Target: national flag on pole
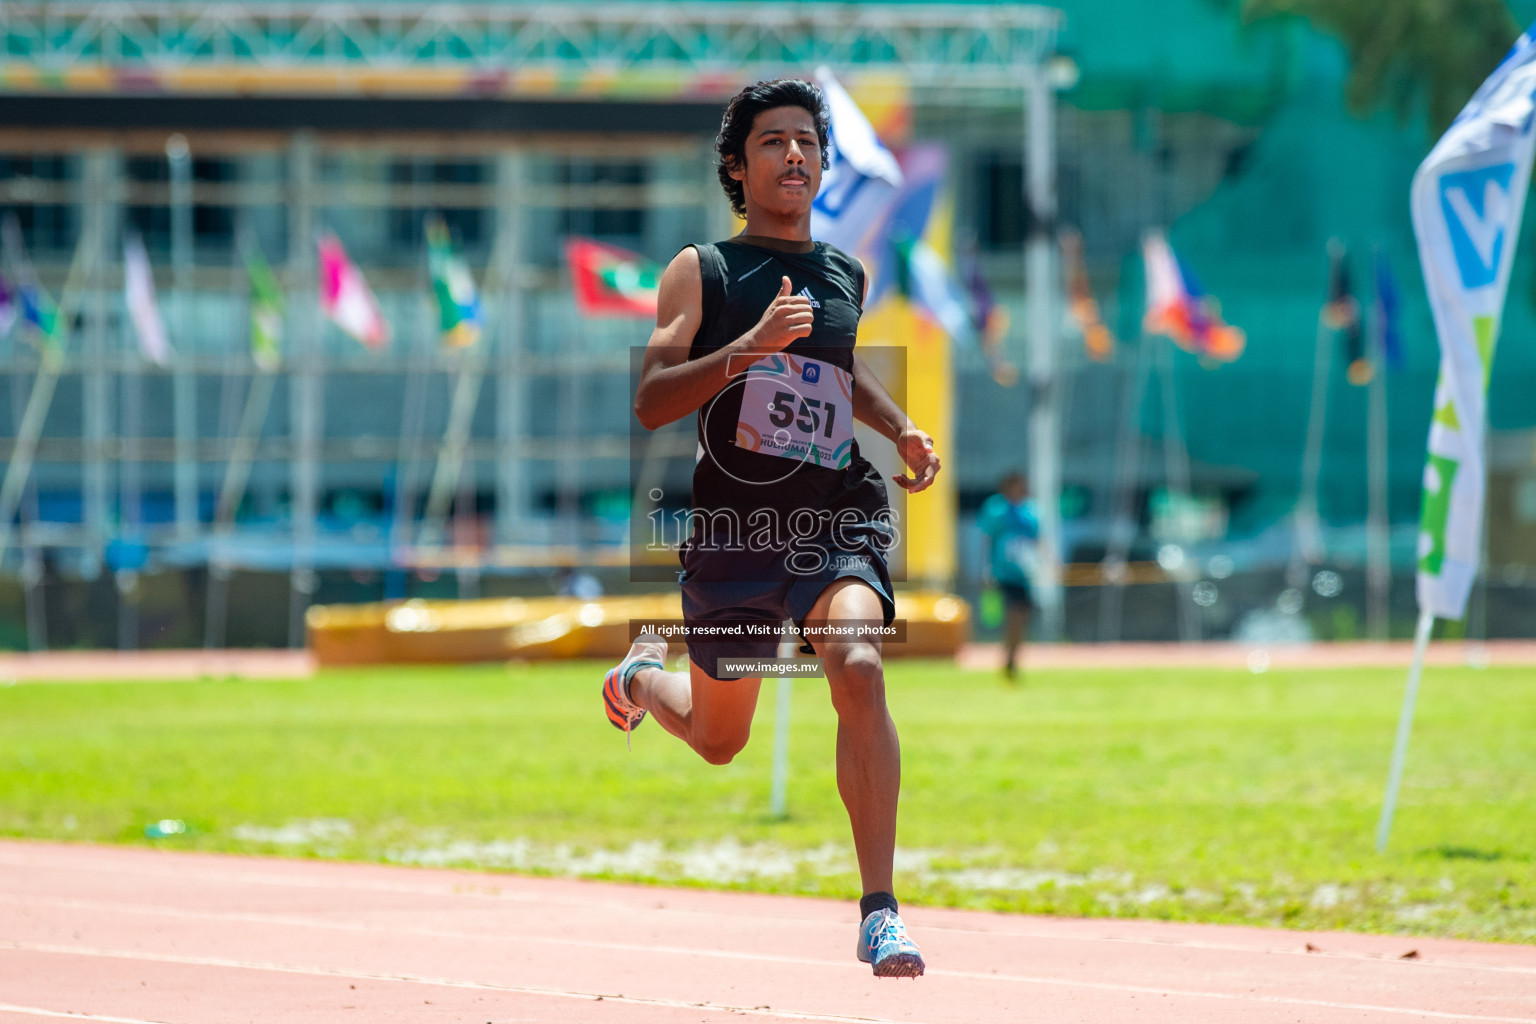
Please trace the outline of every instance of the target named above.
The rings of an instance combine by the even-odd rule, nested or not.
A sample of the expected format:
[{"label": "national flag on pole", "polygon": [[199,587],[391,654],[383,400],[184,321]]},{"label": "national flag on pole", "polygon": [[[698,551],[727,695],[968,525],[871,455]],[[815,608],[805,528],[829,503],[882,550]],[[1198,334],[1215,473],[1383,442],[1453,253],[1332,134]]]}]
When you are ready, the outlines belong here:
[{"label": "national flag on pole", "polygon": [[6,281],[4,277],[0,275],[0,339],[4,338],[18,318],[19,314],[18,299],[15,289]]},{"label": "national flag on pole", "polygon": [[1101,318],[1097,302],[1093,296],[1087,272],[1081,235],[1074,228],[1063,228],[1059,234],[1068,301],[1068,310],[1082,337],[1086,353],[1094,362],[1107,362],[1114,356],[1115,339]]},{"label": "national flag on pole", "polygon": [[19,312],[19,318],[32,336],[29,340],[39,345],[45,356],[56,358],[62,355],[65,338],[65,325],[56,304],[38,281],[25,252],[19,223],[14,213],[7,213],[0,225],[0,247],[18,275],[14,292],[13,319]]},{"label": "national flag on pole", "polygon": [[442,217],[433,215],[426,222],[429,268],[439,312],[439,326],[444,343],[453,348],[467,347],[477,343],[482,331],[481,303],[473,278],[466,264],[453,250],[448,229]]},{"label": "national flag on pole", "polygon": [[917,312],[939,326],[952,342],[968,344],[984,341],[982,324],[977,319],[972,296],[958,279],[950,263],[952,214],[945,190],[947,155],[941,147],[928,146],[911,148],[902,158],[903,183],[884,214],[882,250],[863,257],[871,277],[863,305],[867,309],[877,305],[891,285],[912,302]]},{"label": "national flag on pole", "polygon": [[1536,25],[1528,30],[1470,100],[1415,173],[1411,191],[1411,213],[1421,264],[1442,355],[1428,442],[1418,548],[1417,594],[1421,609],[1441,618],[1461,620],[1479,566],[1486,467],[1483,454],[1487,387],[1536,147]]},{"label": "national flag on pole", "polygon": [[811,235],[857,257],[871,257],[884,245],[890,209],[904,180],[903,170],[849,94],[826,67],[817,68],[816,77],[829,108],[831,152],[812,211]]},{"label": "national flag on pole", "polygon": [[20,289],[21,318],[38,336],[45,354],[55,356],[61,355],[64,343],[65,326],[57,306],[44,288],[34,281],[23,284]]},{"label": "national flag on pole", "polygon": [[1161,232],[1153,231],[1143,237],[1143,254],[1146,272],[1147,303],[1143,327],[1148,333],[1167,336],[1181,347],[1205,359],[1229,363],[1241,355],[1246,341],[1243,331],[1225,324],[1215,300],[1206,294],[1187,267],[1181,263]]},{"label": "national flag on pole", "polygon": [[1360,305],[1353,294],[1347,249],[1341,241],[1333,239],[1328,244],[1329,266],[1329,280],[1327,296],[1321,314],[1322,321],[1330,329],[1344,334],[1347,379],[1351,384],[1362,386],[1368,383],[1374,374],[1374,368],[1370,356],[1365,352],[1364,333]]},{"label": "national flag on pole", "polygon": [[577,306],[582,315],[591,317],[618,316],[654,317],[656,313],[662,267],[639,254],[590,239],[573,236],[567,240],[565,249]]},{"label": "national flag on pole", "polygon": [[358,269],[349,258],[340,242],[334,235],[327,233],[319,241],[320,300],[322,313],[348,334],[370,349],[379,349],[387,345],[390,339],[390,328],[375,297]]},{"label": "national flag on pole", "polygon": [[163,368],[170,363],[171,350],[157,304],[152,272],[142,237],[137,232],[126,235],[124,242],[124,291],[127,308],[134,327],[141,353],[150,361]]},{"label": "national flag on pole", "polygon": [[250,308],[250,348],[253,361],[260,370],[270,372],[277,370],[281,362],[285,300],[277,279],[258,244],[249,239],[242,241],[241,248],[248,280],[248,293]]},{"label": "national flag on pole", "polygon": [[1378,247],[1373,254],[1374,301],[1373,316],[1379,347],[1378,355],[1382,358],[1388,369],[1394,372],[1400,371],[1405,366],[1406,360],[1401,332],[1398,320],[1400,305],[1399,290],[1388,259]]},{"label": "national flag on pole", "polygon": [[1017,381],[1017,369],[1003,356],[1002,347],[1010,322],[1008,310],[996,302],[984,275],[976,248],[973,244],[965,248],[962,258],[963,275],[971,303],[971,315],[990,374],[996,383],[1011,388]]},{"label": "national flag on pole", "polygon": [[971,340],[976,337],[976,330],[966,296],[954,280],[947,266],[935,250],[923,240],[907,238],[895,242],[897,257],[897,285],[901,293],[917,305],[955,341]]}]

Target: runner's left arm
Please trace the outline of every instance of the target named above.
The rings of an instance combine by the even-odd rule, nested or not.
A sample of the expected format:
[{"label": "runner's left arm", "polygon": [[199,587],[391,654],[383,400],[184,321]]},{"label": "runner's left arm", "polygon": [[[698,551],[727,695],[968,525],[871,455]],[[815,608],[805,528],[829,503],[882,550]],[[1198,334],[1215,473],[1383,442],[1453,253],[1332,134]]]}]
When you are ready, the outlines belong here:
[{"label": "runner's left arm", "polygon": [[[854,380],[853,412],[855,419],[872,427],[895,444],[911,474],[896,477],[895,482],[911,493],[917,493],[929,487],[941,467],[932,437],[917,427],[895,402],[863,359],[855,352],[853,358]],[[868,274],[866,270],[865,291],[867,295]]]}]

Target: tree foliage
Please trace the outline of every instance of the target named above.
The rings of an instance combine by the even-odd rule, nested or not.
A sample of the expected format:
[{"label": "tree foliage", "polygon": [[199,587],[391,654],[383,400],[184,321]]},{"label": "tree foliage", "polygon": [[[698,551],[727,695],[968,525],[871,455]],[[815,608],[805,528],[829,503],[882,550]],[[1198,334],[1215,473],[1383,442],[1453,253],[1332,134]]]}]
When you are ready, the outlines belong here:
[{"label": "tree foliage", "polygon": [[1249,23],[1278,15],[1298,15],[1344,42],[1351,64],[1346,84],[1346,101],[1353,112],[1364,115],[1385,106],[1404,119],[1422,102],[1435,136],[1446,128],[1480,84],[1498,64],[1520,32],[1505,0],[1244,0],[1243,19]]}]

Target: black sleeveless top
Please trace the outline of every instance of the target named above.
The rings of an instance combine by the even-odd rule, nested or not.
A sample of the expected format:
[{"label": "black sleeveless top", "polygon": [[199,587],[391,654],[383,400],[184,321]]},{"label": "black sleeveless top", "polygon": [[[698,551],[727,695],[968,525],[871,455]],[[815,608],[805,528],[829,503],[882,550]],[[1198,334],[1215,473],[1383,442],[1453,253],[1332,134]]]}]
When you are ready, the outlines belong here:
[{"label": "black sleeveless top", "polygon": [[[688,358],[699,359],[751,331],[780,291],[783,277],[789,277],[792,291],[812,298],[814,319],[811,334],[795,340],[782,351],[800,361],[813,358],[852,374],[857,327],[862,310],[864,271],[858,260],[821,241],[806,253],[787,252],[735,240],[693,246],[699,253],[703,286],[703,317]],[[692,506],[698,514],[728,508],[743,518],[760,509],[772,509],[781,517],[803,508],[836,512],[854,508],[869,518],[889,506],[883,480],[852,441],[851,456],[841,468],[750,450],[737,444],[744,386],[741,374],[755,357],[743,357],[742,366],[729,367],[734,380],[702,406],[698,416],[699,451],[693,478]],[[851,394],[844,410],[834,413],[852,424]]]}]

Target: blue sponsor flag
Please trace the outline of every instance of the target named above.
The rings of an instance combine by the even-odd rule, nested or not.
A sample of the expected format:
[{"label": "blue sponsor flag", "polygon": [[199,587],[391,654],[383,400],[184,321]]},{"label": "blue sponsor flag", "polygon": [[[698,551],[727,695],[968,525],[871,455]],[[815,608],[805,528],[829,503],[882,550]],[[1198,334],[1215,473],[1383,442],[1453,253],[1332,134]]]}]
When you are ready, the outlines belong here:
[{"label": "blue sponsor flag", "polygon": [[812,209],[812,236],[852,255],[868,258],[876,255],[904,174],[896,159],[880,139],[861,110],[826,67],[817,70],[817,80],[825,98],[830,116],[830,160]]},{"label": "blue sponsor flag", "polygon": [[1536,144],[1536,43],[1529,29],[1475,94],[1417,170],[1409,199],[1418,250],[1441,352],[1440,377],[1435,391],[1421,509],[1417,589],[1420,608],[1436,617],[1461,620],[1479,566],[1486,470],[1483,439],[1486,427],[1486,395]]}]

